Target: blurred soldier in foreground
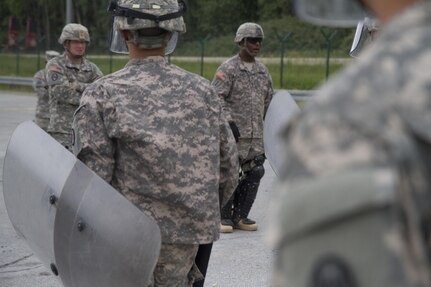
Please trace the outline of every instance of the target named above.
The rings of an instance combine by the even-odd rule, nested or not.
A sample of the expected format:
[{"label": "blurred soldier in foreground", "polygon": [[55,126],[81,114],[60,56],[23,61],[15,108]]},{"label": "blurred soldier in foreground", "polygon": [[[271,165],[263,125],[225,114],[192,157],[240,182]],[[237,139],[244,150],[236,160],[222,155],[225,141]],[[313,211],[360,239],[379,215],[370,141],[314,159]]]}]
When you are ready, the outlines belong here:
[{"label": "blurred soldier in foreground", "polygon": [[264,174],[264,169],[263,165],[265,160],[263,141],[263,119],[273,95],[272,80],[267,68],[254,58],[259,54],[265,34],[259,24],[251,23],[244,23],[238,29],[234,40],[239,46],[239,53],[222,64],[218,69],[212,83],[220,97],[233,133],[237,142],[241,170],[239,183],[231,200],[223,207],[221,213],[222,219],[221,232],[232,232],[233,228],[251,231],[257,230],[257,225],[255,221],[248,218],[249,213],[256,197],[260,181]]},{"label": "blurred soldier in foreground", "polygon": [[[33,88],[37,95],[37,103],[35,117],[35,123],[45,131],[47,131],[50,116],[49,115],[49,99],[48,88],[46,80],[46,74],[45,69],[41,69],[34,75],[33,80]],[[45,52],[45,64],[50,60],[55,57],[61,55],[57,51],[49,50]]]},{"label": "blurred soldier in foreground", "polygon": [[430,173],[431,137],[431,75],[428,70],[431,65],[431,1],[377,0],[347,1],[340,0],[331,2],[316,0],[298,0],[296,7],[300,16],[314,23],[344,26],[354,25],[367,13],[377,17],[382,27],[378,37],[353,64],[325,85],[305,109],[289,126],[285,133],[287,156],[278,195],[274,202],[277,207],[274,219],[277,223],[274,230],[278,248],[276,286],[362,286],[370,287],[393,286],[431,286],[430,275],[431,181]]},{"label": "blurred soldier in foreground", "polygon": [[218,97],[208,81],[168,63],[164,56],[174,50],[179,34],[186,30],[182,15],[186,4],[175,1],[122,0],[111,3],[109,10],[114,14],[114,23],[111,50],[115,52],[129,53],[129,61],[124,69],[102,78],[86,89],[74,117],[76,140],[74,151],[79,158],[127,198],[158,223],[162,237],[162,245],[159,259],[154,272],[152,286],[190,286],[202,277],[194,262],[200,244],[207,244],[219,239],[220,212],[220,200],[228,201],[237,183],[237,152],[233,136],[223,112]]},{"label": "blurred soldier in foreground", "polygon": [[85,88],[91,83],[102,76],[102,73],[96,65],[84,58],[86,49],[90,42],[90,37],[87,28],[79,24],[70,23],[65,26],[58,41],[65,48],[65,52],[60,56],[48,62],[46,68],[46,77],[49,90],[50,114],[50,120],[48,128],[48,133],[69,150],[71,149],[72,141],[72,125],[73,113],[78,107],[81,96]]}]

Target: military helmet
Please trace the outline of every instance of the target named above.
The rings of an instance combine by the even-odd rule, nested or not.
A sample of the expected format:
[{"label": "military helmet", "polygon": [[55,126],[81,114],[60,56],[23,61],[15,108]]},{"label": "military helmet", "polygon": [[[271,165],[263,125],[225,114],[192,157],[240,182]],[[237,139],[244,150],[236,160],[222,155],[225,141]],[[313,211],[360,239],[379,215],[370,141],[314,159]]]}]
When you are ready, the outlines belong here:
[{"label": "military helmet", "polygon": [[48,61],[55,57],[60,55],[60,53],[56,51],[52,50],[48,50],[45,53],[45,57],[47,62]]},{"label": "military helmet", "polygon": [[241,25],[240,25],[236,33],[235,40],[234,38],[235,43],[239,43],[242,39],[247,38],[264,38],[264,34],[263,30],[261,26],[255,23],[245,23]]},{"label": "military helmet", "polygon": [[[173,52],[177,43],[179,33],[183,33],[187,30],[182,16],[186,10],[186,5],[185,0],[112,0],[107,10],[112,13],[114,17],[110,48],[111,52],[128,54],[128,48],[126,43],[122,36],[120,31],[125,30],[130,31],[130,35],[129,42],[134,43],[140,49],[153,49],[165,47],[165,55],[169,54]],[[156,28],[151,34],[143,29]]]},{"label": "military helmet", "polygon": [[120,30],[137,30],[147,28],[153,28],[158,27],[167,31],[183,33],[187,30],[182,15],[185,9],[185,5],[184,2],[175,0],[119,0],[117,1],[112,1],[108,10],[112,12],[115,17],[114,24],[114,28]]},{"label": "military helmet", "polygon": [[353,27],[366,16],[366,12],[359,0],[328,0],[324,1],[320,0],[295,0],[294,5],[297,15],[304,20],[311,23],[319,25],[339,27]]},{"label": "military helmet", "polygon": [[62,44],[67,40],[71,40],[84,41],[88,43],[90,42],[90,38],[88,30],[86,27],[80,24],[74,23],[70,23],[63,27],[62,32],[58,41],[61,45]]}]

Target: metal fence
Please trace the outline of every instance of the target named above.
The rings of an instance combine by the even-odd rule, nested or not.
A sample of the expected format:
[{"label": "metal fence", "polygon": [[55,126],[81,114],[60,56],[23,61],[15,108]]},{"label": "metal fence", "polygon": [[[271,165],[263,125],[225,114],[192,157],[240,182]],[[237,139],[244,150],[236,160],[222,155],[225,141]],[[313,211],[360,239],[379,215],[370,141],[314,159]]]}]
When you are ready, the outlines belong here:
[{"label": "metal fence", "polygon": [[[326,32],[322,30],[318,43],[307,45],[298,45],[294,43],[290,34],[280,35],[276,31],[265,38],[260,60],[267,66],[272,77],[275,88],[284,89],[307,90],[316,88],[338,70],[351,61],[345,44],[341,45],[335,32]],[[184,40],[180,41],[176,51],[169,60],[189,71],[199,74],[211,80],[217,68],[224,60],[237,52],[238,48],[231,39],[223,41],[219,39],[212,39],[209,35],[201,38]],[[0,50],[0,60],[4,65],[0,67],[0,76],[30,77],[37,71],[44,67],[44,53],[46,44],[43,38],[37,42],[36,48],[25,50],[19,40],[17,47]],[[127,61],[127,57],[117,56],[108,51],[108,36],[92,36],[92,42],[88,48],[88,58],[97,64],[104,74],[109,74],[123,67]],[[61,45],[55,44],[51,49],[62,51]]]}]

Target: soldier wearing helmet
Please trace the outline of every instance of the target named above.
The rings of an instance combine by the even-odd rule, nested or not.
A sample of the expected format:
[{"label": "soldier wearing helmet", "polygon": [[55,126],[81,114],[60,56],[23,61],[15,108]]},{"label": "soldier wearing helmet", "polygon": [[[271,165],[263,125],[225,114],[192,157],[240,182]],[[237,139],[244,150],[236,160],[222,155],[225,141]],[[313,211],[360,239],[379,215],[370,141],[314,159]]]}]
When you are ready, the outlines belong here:
[{"label": "soldier wearing helmet", "polygon": [[239,183],[233,196],[221,211],[222,223],[221,232],[232,232],[234,228],[250,231],[257,231],[257,225],[255,221],[248,218],[249,213],[256,197],[260,181],[264,174],[263,164],[265,160],[263,141],[263,121],[268,107],[273,95],[272,80],[267,68],[255,58],[261,50],[264,35],[262,27],[255,23],[243,23],[238,29],[234,41],[239,47],[239,53],[223,63],[218,69],[212,83],[221,99],[223,107],[236,140],[239,154],[239,160],[241,168],[239,178]]},{"label": "soldier wearing helmet", "polygon": [[[33,88],[37,95],[37,101],[35,117],[34,122],[41,128],[46,131],[47,131],[50,116],[49,115],[49,99],[48,88],[46,80],[46,74],[45,69],[40,69],[33,77]],[[56,51],[52,50],[47,50],[45,53],[45,64],[50,60],[61,54]]]},{"label": "soldier wearing helmet", "polygon": [[366,15],[376,17],[381,26],[378,37],[362,52],[360,57],[321,88],[318,94],[288,126],[284,133],[286,153],[285,166],[274,202],[275,214],[272,221],[276,223],[273,234],[277,245],[276,286],[359,286],[376,287],[387,286],[420,287],[431,286],[430,236],[431,230],[431,183],[430,179],[431,131],[431,75],[428,70],[431,65],[431,0],[376,0],[346,1],[296,0],[296,8],[301,17],[314,23],[335,26],[353,26]]},{"label": "soldier wearing helmet", "polygon": [[159,259],[153,274],[152,286],[189,286],[202,277],[194,262],[199,245],[211,243],[219,238],[220,207],[232,194],[237,182],[236,174],[238,170],[237,155],[234,139],[216,94],[208,81],[167,62],[165,55],[172,52],[180,33],[184,33],[186,28],[182,16],[185,10],[185,3],[174,0],[120,0],[111,2],[109,9],[114,16],[111,44],[112,51],[129,54],[129,61],[123,69],[100,79],[86,89],[74,117],[75,142],[74,151],[78,158],[108,182],[128,199],[158,223],[161,231],[162,245]]},{"label": "soldier wearing helmet", "polygon": [[48,127],[48,133],[64,146],[68,149],[71,149],[72,141],[72,124],[73,114],[79,105],[79,101],[85,88],[91,83],[102,76],[102,73],[95,64],[84,58],[86,49],[90,42],[90,37],[87,28],[80,24],[70,23],[64,27],[58,41],[63,46],[65,50],[63,54],[48,62],[46,66],[46,76],[49,93],[50,111],[50,121]]}]

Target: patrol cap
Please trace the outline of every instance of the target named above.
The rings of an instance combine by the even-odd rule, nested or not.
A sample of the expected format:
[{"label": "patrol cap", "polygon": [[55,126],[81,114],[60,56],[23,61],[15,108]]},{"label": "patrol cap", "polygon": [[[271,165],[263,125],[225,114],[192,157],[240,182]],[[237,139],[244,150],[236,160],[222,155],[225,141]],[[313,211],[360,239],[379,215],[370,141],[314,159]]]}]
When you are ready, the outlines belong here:
[{"label": "patrol cap", "polygon": [[58,41],[61,45],[62,44],[67,40],[71,40],[84,41],[88,43],[90,42],[90,38],[88,30],[86,27],[80,24],[74,23],[70,23],[63,27],[62,32]]},{"label": "patrol cap", "polygon": [[262,28],[259,24],[248,22],[241,25],[240,25],[236,33],[236,35],[234,41],[235,43],[239,43],[242,39],[247,38],[264,38],[264,33]]},{"label": "patrol cap", "polygon": [[342,27],[355,27],[360,20],[364,19],[366,13],[364,9],[361,5],[358,0],[324,0],[326,1],[318,0],[295,0],[294,5],[296,13],[302,19],[313,24],[325,26]]},{"label": "patrol cap", "polygon": [[45,57],[47,61],[48,61],[53,58],[60,55],[60,53],[54,50],[47,50],[45,53]]}]

